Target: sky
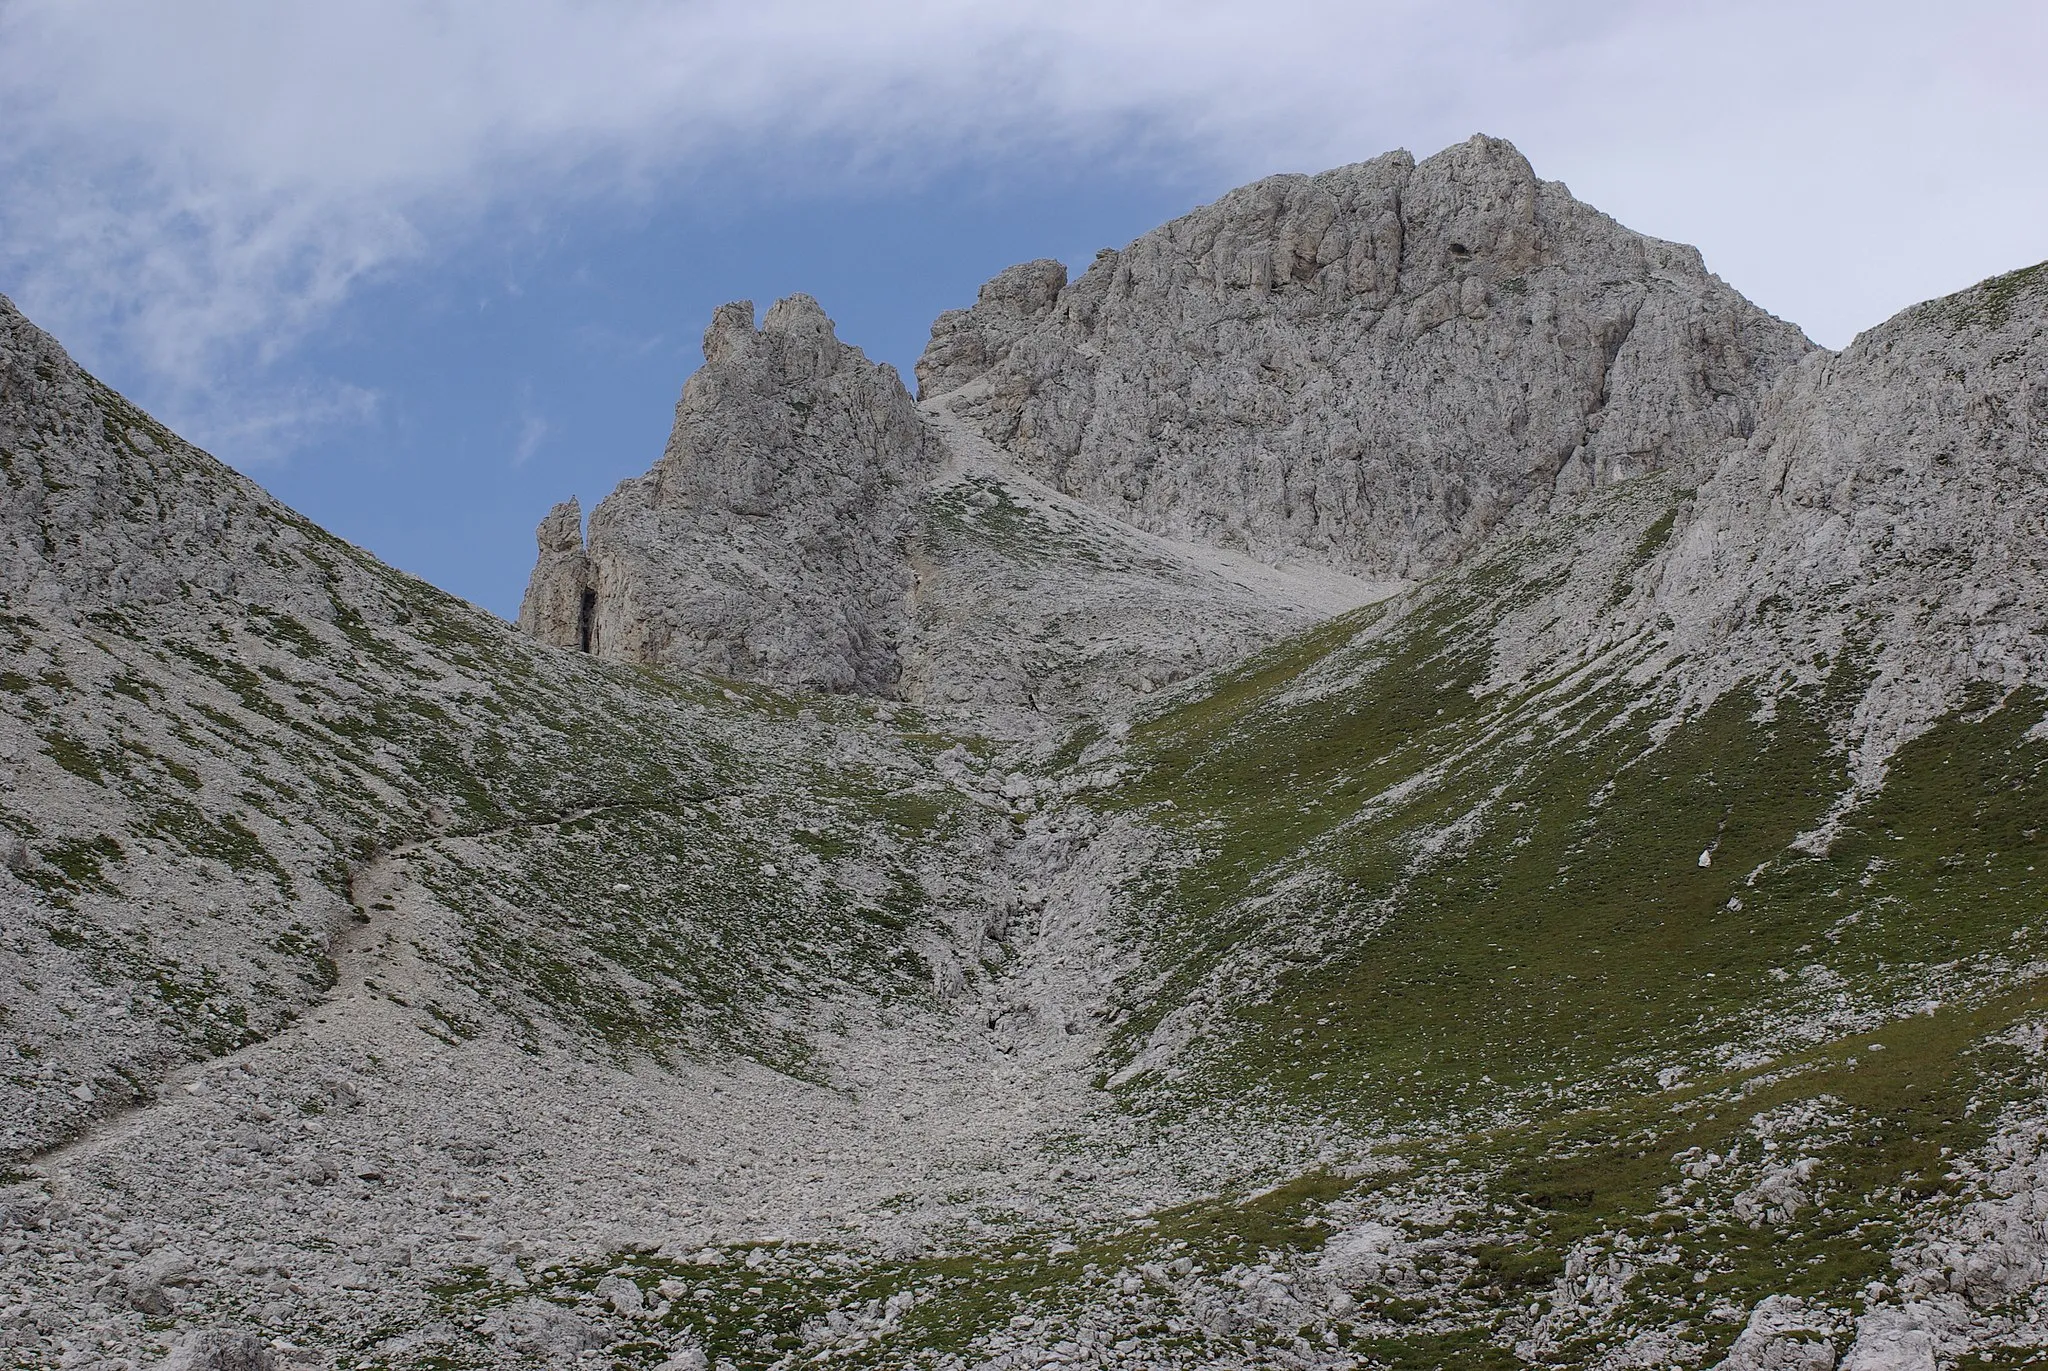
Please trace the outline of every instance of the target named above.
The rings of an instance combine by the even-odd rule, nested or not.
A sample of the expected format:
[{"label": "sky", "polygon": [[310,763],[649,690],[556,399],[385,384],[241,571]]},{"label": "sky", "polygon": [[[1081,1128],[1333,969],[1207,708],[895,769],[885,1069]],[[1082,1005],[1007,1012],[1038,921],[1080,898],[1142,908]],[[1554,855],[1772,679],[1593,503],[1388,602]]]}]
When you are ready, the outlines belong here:
[{"label": "sky", "polygon": [[1479,131],[1514,140],[1539,172],[1637,230],[1699,245],[1711,270],[1832,347],[1907,305],[2048,256],[2048,6],[2037,1],[1643,0],[1238,0],[1008,0],[352,0],[344,5],[246,0],[0,0],[0,289],[103,379],[315,519],[390,561],[503,615],[516,613],[541,515],[572,493],[586,506],[656,460],[713,307],[809,291],[851,342],[908,374],[934,318],[1009,263],[1051,255],[1078,266],[1238,184],[1279,171],[1316,171],[1404,146],[1421,157]]}]

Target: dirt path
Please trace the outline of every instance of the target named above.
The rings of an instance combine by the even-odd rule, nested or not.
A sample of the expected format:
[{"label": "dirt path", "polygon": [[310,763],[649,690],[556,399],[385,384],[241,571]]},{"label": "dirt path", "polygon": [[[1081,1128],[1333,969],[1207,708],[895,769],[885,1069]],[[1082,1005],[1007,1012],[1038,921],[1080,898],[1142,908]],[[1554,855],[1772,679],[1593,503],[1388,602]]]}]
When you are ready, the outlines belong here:
[{"label": "dirt path", "polygon": [[409,859],[440,844],[487,839],[510,832],[556,829],[605,814],[635,810],[666,809],[713,803],[738,791],[701,794],[680,794],[663,803],[635,801],[586,805],[539,818],[423,836],[370,856],[350,874],[347,891],[348,911],[331,934],[328,955],[336,973],[332,985],[278,1031],[224,1054],[186,1063],[166,1073],[150,1096],[132,1099],[89,1121],[82,1130],[45,1151],[24,1157],[17,1165],[49,1175],[80,1153],[121,1135],[147,1114],[202,1075],[227,1068],[300,1030],[308,1021],[361,994],[367,963],[389,980],[400,981],[399,993],[428,978],[424,970],[413,971],[406,951],[404,905],[394,897],[403,889]]}]

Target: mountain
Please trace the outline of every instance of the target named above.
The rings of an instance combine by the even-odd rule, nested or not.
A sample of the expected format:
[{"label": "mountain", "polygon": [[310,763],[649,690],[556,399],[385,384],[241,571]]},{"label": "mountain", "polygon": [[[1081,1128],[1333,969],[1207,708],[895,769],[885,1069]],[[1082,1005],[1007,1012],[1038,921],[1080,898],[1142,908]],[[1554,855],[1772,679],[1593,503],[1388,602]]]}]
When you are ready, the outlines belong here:
[{"label": "mountain", "polygon": [[1315,176],[1277,176],[1240,189],[1097,260],[1071,285],[1054,263],[1035,263],[995,278],[972,309],[941,317],[918,371],[923,391],[943,396],[1037,477],[1146,529],[1276,560],[1297,556],[1373,576],[1421,577],[1448,567],[1492,533],[1581,490],[1653,471],[1692,473],[1750,430],[1764,392],[1813,345],[1708,274],[1696,250],[1634,234],[1543,181],[1507,142],[1478,137],[1418,164],[1403,152]]},{"label": "mountain", "polygon": [[1089,267],[1017,266],[935,325],[914,398],[803,297],[718,311],[659,464],[597,506],[549,514],[518,630],[391,570],[283,508],[98,385],[10,306],[0,306],[0,458],[7,642],[0,678],[0,981],[10,1068],[0,1089],[0,1359],[22,1366],[1031,1366],[1931,1368],[2024,1365],[2048,1346],[2041,830],[2048,817],[2048,264],[1910,309],[1832,354],[1740,299],[1687,249],[1634,235],[1538,179],[1508,144],[1480,138],[1417,164],[1405,155],[1245,187]]},{"label": "mountain", "polygon": [[905,699],[994,736],[1043,735],[1385,594],[1586,488],[1650,471],[1695,472],[1752,430],[1765,391],[1813,345],[1706,273],[1696,251],[1635,235],[1536,177],[1516,150],[1480,137],[1417,165],[1403,152],[1315,177],[1277,177],[1254,184],[1099,259],[1075,282],[1053,261],[1013,267],[982,287],[976,306],[941,317],[918,369],[925,423],[894,373],[839,343],[815,302],[801,295],[774,305],[758,330],[745,302],[718,312],[659,465],[600,503],[582,540],[579,510],[551,512],[521,623],[545,641],[611,658],[717,671],[763,682]]},{"label": "mountain", "polygon": [[801,295],[774,304],[757,329],[746,301],[721,308],[705,338],[705,365],[685,386],[666,453],[646,476],[625,482],[592,512],[587,538],[574,501],[556,507],[539,528],[540,555],[522,607],[521,625],[539,640],[612,660],[708,671],[781,686],[905,701],[1002,737],[1040,735],[1378,597],[1392,589],[1319,567],[1284,568],[1149,536],[1035,480],[942,408],[921,413],[894,372],[841,343],[815,301]]}]

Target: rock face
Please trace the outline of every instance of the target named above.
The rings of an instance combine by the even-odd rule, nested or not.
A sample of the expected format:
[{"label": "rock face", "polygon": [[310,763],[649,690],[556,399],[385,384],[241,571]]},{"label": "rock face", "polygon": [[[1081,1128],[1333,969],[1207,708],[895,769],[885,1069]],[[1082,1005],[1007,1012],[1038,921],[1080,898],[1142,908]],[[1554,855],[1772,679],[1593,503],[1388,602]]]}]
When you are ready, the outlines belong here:
[{"label": "rock face", "polygon": [[2048,687],[2048,292],[2047,263],[1909,309],[1862,334],[1840,354],[1815,353],[1792,368],[1765,399],[1749,441],[1728,446],[1711,469],[1629,487],[1660,516],[1645,529],[1627,528],[1607,515],[1546,527],[1582,550],[1602,548],[1603,574],[1559,560],[1549,589],[1492,624],[1492,686],[1546,673],[1577,652],[1643,643],[1699,703],[1741,686],[1772,695],[1794,688],[1842,694],[1851,713],[1840,738],[1852,757],[1860,795],[1881,784],[1887,759],[1905,742],[1970,699]]},{"label": "rock face", "polygon": [[579,536],[580,511],[573,502],[557,507],[539,529],[540,559],[522,607],[521,626],[540,640],[601,655],[834,692],[891,695],[899,677],[911,573],[903,550],[917,493],[939,463],[938,446],[894,372],[840,342],[816,301],[800,294],[776,303],[757,331],[750,302],[723,306],[704,337],[705,366],[686,384],[665,453],[648,475],[621,484],[592,514],[587,547]]},{"label": "rock face", "polygon": [[60,346],[0,296],[0,589],[14,605],[67,612],[115,603],[158,605],[192,594],[219,595],[326,619],[334,613],[317,549],[336,541],[241,477],[186,443],[76,366]]},{"label": "rock face", "polygon": [[1652,470],[1709,468],[1725,443],[1747,436],[1769,384],[1813,345],[1708,274],[1696,250],[1633,234],[1546,181],[1506,142],[1479,137],[1417,164],[1403,152],[1314,176],[1280,175],[1245,187],[1098,260],[1072,284],[1049,262],[1015,267],[988,283],[974,308],[941,317],[917,373],[925,396],[954,396],[954,407],[1048,484],[1158,534],[1241,549],[1268,561],[1301,557],[1370,576],[1418,577],[1450,564],[1506,520],[1541,512],[1556,497]]},{"label": "rock face", "polygon": [[1966,682],[2009,688],[2048,681],[2048,343],[2048,263],[1913,308],[1860,335],[1842,354],[1810,357],[1773,393],[1751,444],[1724,457],[1673,534],[1668,559],[1657,568],[1655,611],[1672,619],[1690,656],[1756,675],[1799,672],[1849,649],[1873,672],[1865,727],[1882,755],[1931,715],[1953,706]]},{"label": "rock face", "polygon": [[590,558],[585,549],[582,509],[574,497],[553,507],[537,529],[538,559],[521,607],[519,626],[544,642],[589,652],[594,649],[596,593]]},{"label": "rock face", "polygon": [[1065,265],[1052,259],[1039,259],[1006,269],[981,287],[974,308],[943,312],[933,324],[931,339],[916,368],[921,395],[948,392],[978,376],[1003,359],[1026,333],[1050,316],[1069,280]]}]

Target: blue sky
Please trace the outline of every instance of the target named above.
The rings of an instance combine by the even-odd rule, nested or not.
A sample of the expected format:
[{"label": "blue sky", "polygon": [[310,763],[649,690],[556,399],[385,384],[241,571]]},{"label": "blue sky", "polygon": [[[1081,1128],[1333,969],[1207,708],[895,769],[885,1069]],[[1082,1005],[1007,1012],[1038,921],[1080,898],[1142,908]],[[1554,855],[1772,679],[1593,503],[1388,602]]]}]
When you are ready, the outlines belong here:
[{"label": "blue sky", "polygon": [[1009,262],[1052,255],[1075,265],[1228,188],[1273,170],[1316,170],[1404,145],[1421,156],[1479,130],[1513,139],[1544,174],[1637,229],[1694,243],[1735,287],[1832,346],[1915,300],[2048,256],[2048,9],[2031,0],[1952,0],[1952,4],[1469,0],[1467,4],[1049,0],[1001,5],[895,0],[360,0],[338,7],[242,0],[0,0],[0,287],[101,376],[320,521],[403,567],[506,615],[516,610],[540,514],[571,492],[590,503],[656,458],[709,311],[724,300],[814,293],[851,341],[908,372],[933,317]]}]

